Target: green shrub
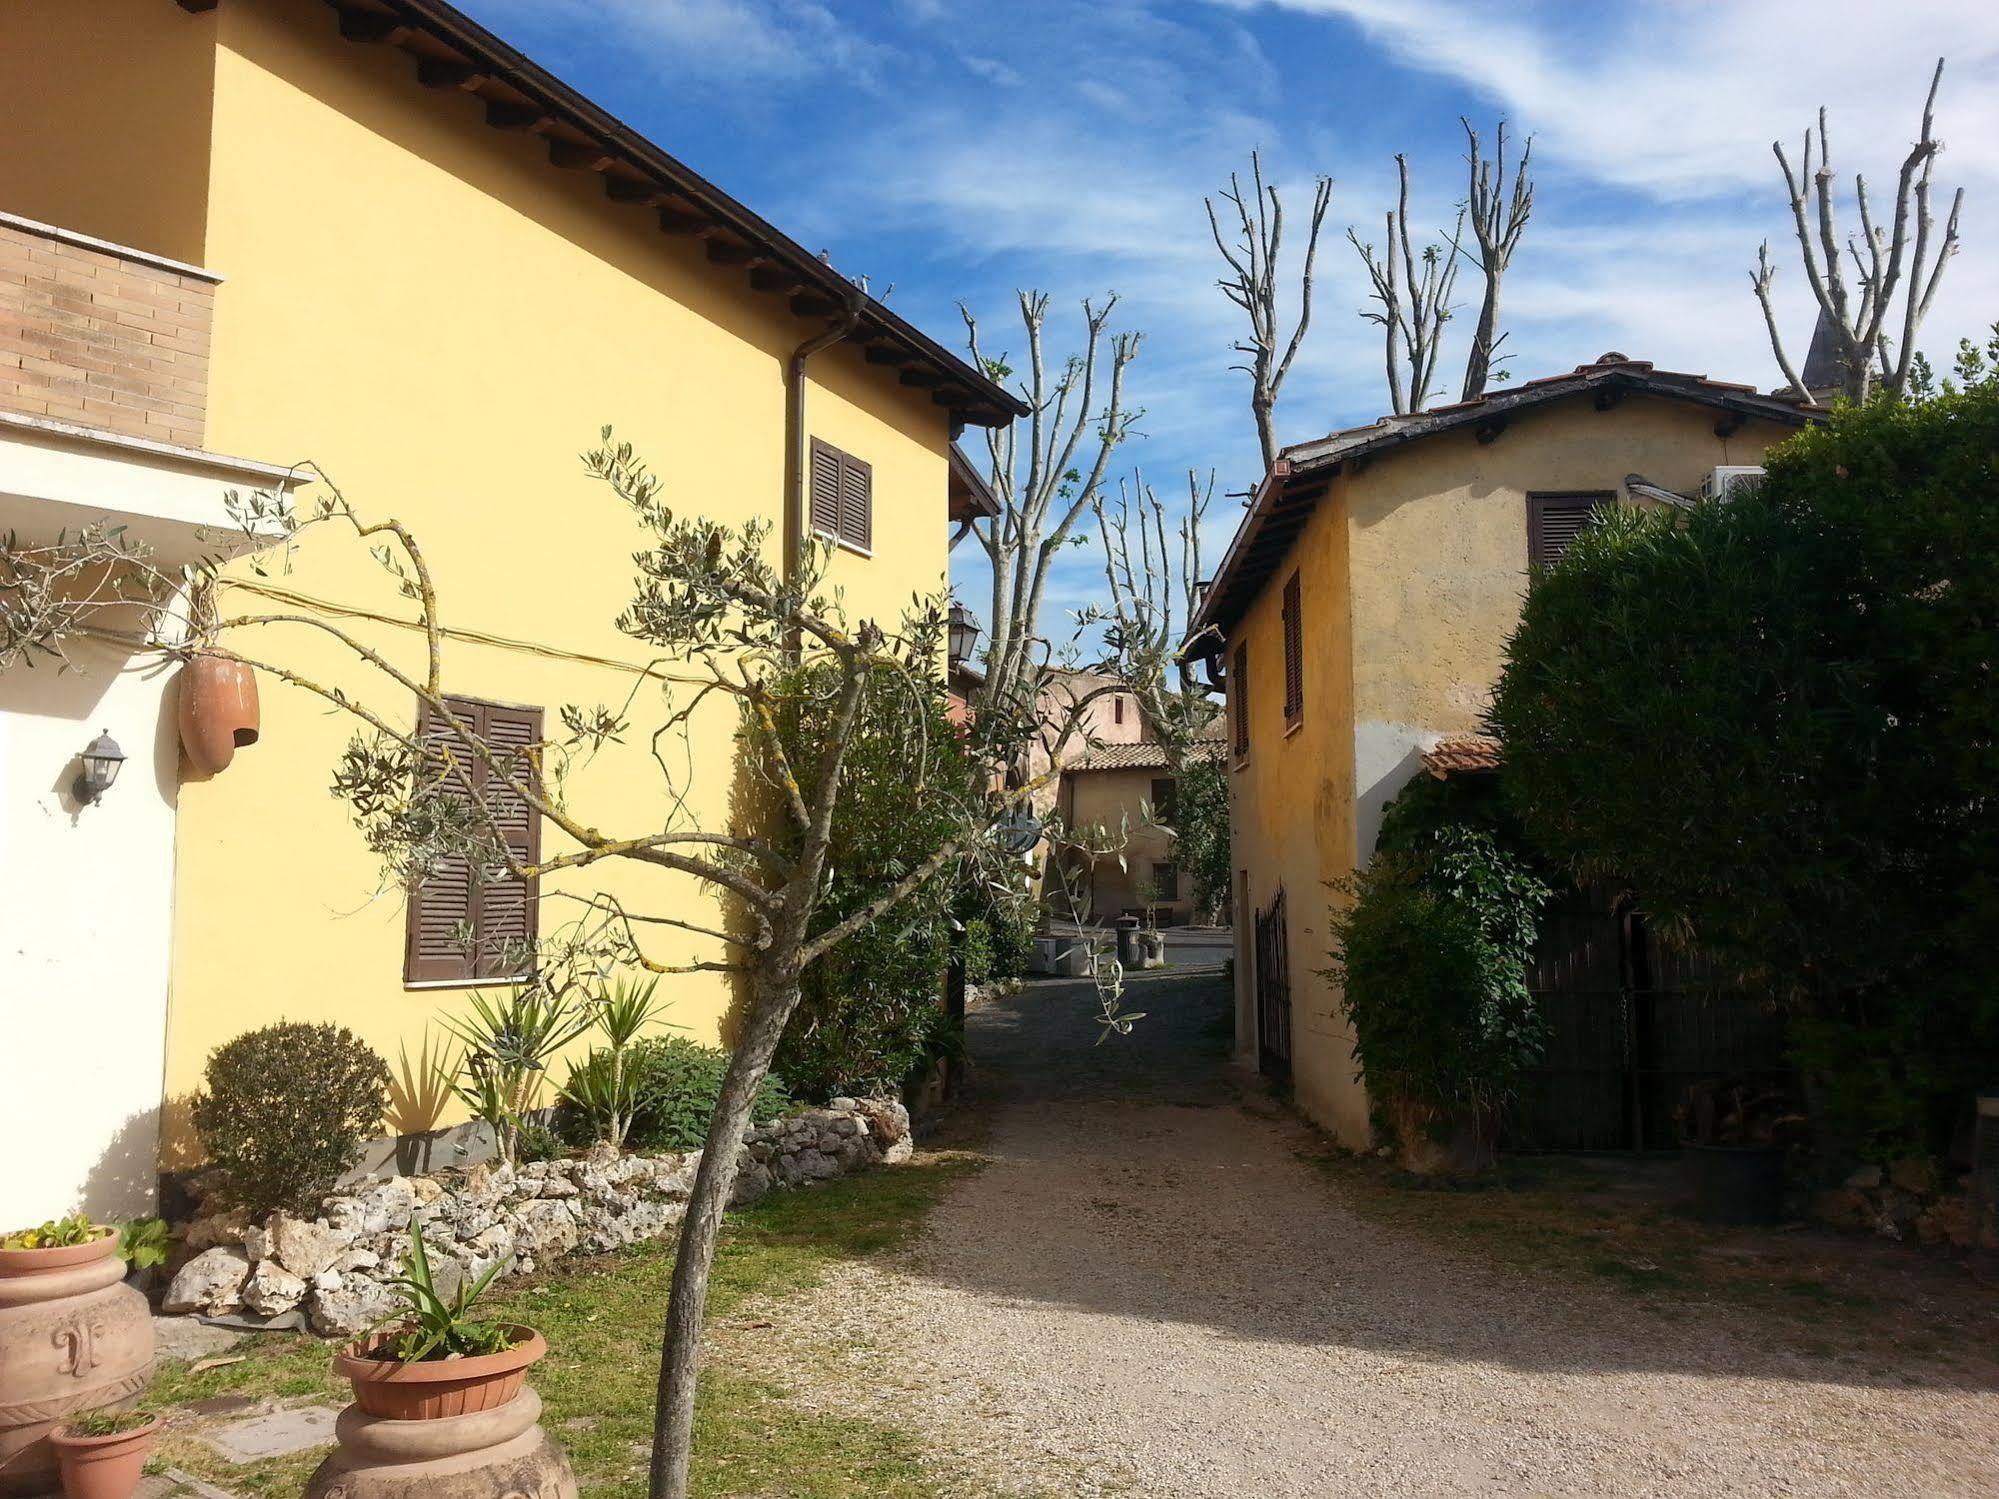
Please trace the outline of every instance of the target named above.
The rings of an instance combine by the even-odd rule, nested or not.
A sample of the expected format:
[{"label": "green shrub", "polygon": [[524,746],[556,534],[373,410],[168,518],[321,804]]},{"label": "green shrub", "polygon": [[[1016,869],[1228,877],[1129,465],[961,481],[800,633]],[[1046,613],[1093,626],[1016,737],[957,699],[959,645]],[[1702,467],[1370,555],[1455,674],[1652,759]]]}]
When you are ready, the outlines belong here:
[{"label": "green shrub", "polygon": [[[646,1154],[698,1150],[704,1142],[729,1060],[729,1053],[679,1036],[644,1039],[631,1046],[624,1058],[635,1101],[626,1140],[627,1147]],[[556,1131],[572,1145],[590,1145],[603,1137],[603,1119],[590,1101],[597,1086],[608,1082],[609,1053],[600,1049],[576,1066],[556,1108]],[[774,1071],[766,1076],[757,1094],[751,1115],[760,1124],[790,1113],[795,1106],[785,1080]],[[607,1075],[592,1082],[589,1076],[593,1069]]]},{"label": "green shrub", "polygon": [[1334,907],[1330,924],[1335,944],[1331,971],[1356,1037],[1354,1055],[1376,1095],[1489,1120],[1511,1100],[1545,1045],[1546,1029],[1526,986],[1525,973],[1537,935],[1536,917],[1552,892],[1524,855],[1507,839],[1503,815],[1489,790],[1424,780],[1412,783],[1389,809],[1374,859],[1341,889],[1351,899]]},{"label": "green shrub", "polygon": [[[849,936],[805,971],[802,999],[776,1054],[775,1066],[801,1097],[819,1101],[842,1094],[897,1093],[936,1053],[955,890],[952,876],[944,873],[898,904],[890,915]],[[976,770],[946,714],[941,694],[921,689],[900,669],[884,666],[865,695],[845,763],[845,783],[832,822],[827,891],[814,918],[816,932],[835,926],[901,879],[950,838],[982,791]],[[781,726],[786,753],[810,798],[821,759],[818,717],[800,716]],[[912,780],[909,765],[928,761],[926,779]]]},{"label": "green shrub", "polygon": [[280,1208],[309,1213],[358,1157],[365,1142],[380,1132],[391,1076],[383,1059],[346,1029],[328,1024],[279,1023],[246,1033],[218,1048],[207,1061],[204,1090],[193,1103],[193,1121],[212,1160],[221,1169],[223,1194],[235,1204],[258,1213]]},{"label": "green shrub", "polygon": [[1831,422],[1772,449],[1763,483],[1725,504],[1613,518],[1590,530],[1531,590],[1496,695],[1492,722],[1507,745],[1506,781],[1537,844],[1573,873],[1634,884],[1655,924],[1680,927],[1732,961],[1740,979],[1791,1005],[1824,1147],[1882,1156],[1940,1146],[1999,1051],[1999,989],[1985,976],[1990,931],[1999,930],[1999,820],[1989,791],[1999,773],[1999,698],[1991,679],[1999,648],[1999,388],[1967,349],[1966,388],[1910,402],[1836,408]]},{"label": "green shrub", "polygon": [[963,921],[959,943],[967,984],[982,984],[992,981],[996,976],[996,955],[992,929],[984,917],[971,917]]}]

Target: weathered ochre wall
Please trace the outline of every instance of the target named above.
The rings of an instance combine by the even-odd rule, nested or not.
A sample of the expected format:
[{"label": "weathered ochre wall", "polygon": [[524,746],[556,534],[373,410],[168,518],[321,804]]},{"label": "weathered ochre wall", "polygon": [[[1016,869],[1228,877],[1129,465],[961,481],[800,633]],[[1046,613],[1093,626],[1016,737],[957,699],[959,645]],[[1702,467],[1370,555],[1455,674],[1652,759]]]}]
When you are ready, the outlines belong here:
[{"label": "weathered ochre wall", "polygon": [[[1313,513],[1283,566],[1251,606],[1230,639],[1227,653],[1230,725],[1242,683],[1233,678],[1236,643],[1248,644],[1249,751],[1231,771],[1232,867],[1248,873],[1247,903],[1238,883],[1237,932],[1251,932],[1253,912],[1266,911],[1281,889],[1286,902],[1294,1090],[1301,1108],[1356,1147],[1368,1139],[1366,1096],[1354,1080],[1350,1030],[1317,970],[1326,966],[1326,915],[1331,897],[1325,882],[1350,871],[1353,855],[1352,666],[1347,524],[1337,489]],[[1294,570],[1300,576],[1304,706],[1301,724],[1287,732],[1283,711],[1282,589]],[[1256,1060],[1254,965],[1246,941],[1239,945],[1237,967],[1237,1046],[1246,1061]]]},{"label": "weathered ochre wall", "polygon": [[[1328,959],[1326,882],[1346,876],[1372,851],[1383,807],[1420,768],[1420,753],[1440,738],[1479,730],[1527,584],[1527,493],[1584,490],[1620,493],[1629,474],[1688,493],[1718,464],[1753,464],[1791,429],[1752,420],[1727,439],[1716,437],[1714,409],[1635,394],[1605,413],[1583,398],[1515,415],[1496,442],[1480,445],[1469,429],[1415,442],[1340,475],[1229,641],[1250,643],[1251,750],[1234,774],[1234,864],[1248,873],[1250,905],[1263,911],[1280,885],[1287,895],[1295,1089],[1301,1107],[1351,1147],[1369,1142],[1368,1110],[1335,986],[1318,975]],[[1286,738],[1282,712],[1281,593],[1294,569],[1301,575],[1306,667],[1304,723]],[[1238,1050],[1255,1060],[1253,976],[1246,914],[1238,918]]]},{"label": "weathered ochre wall", "polygon": [[1714,408],[1634,394],[1605,412],[1584,396],[1518,413],[1496,441],[1480,445],[1469,428],[1408,444],[1341,480],[1352,520],[1354,726],[1359,850],[1372,851],[1382,809],[1416,770],[1420,752],[1441,735],[1477,732],[1502,664],[1505,643],[1517,621],[1527,578],[1527,493],[1554,491],[1621,491],[1630,473],[1687,494],[1718,464],[1752,464],[1790,429],[1752,420],[1727,439],[1716,437]]},{"label": "weathered ochre wall", "polygon": [[0,210],[199,265],[203,262],[214,49],[205,27],[189,24],[188,14],[161,0],[8,0],[0,9],[0,96],[5,112],[4,149],[0,149]]},{"label": "weathered ochre wall", "polygon": [[[318,463],[366,518],[395,517],[416,531],[435,574],[446,624],[519,644],[450,642],[444,661],[448,691],[544,707],[552,730],[562,703],[623,703],[648,652],[614,630],[642,535],[606,487],[585,477],[577,456],[608,422],[647,456],[675,507],[736,523],[781,513],[785,358],[814,329],[639,211],[609,204],[595,175],[553,170],[541,139],[488,129],[476,98],[418,87],[406,54],[340,41],[334,13],[319,0],[232,0],[202,17],[154,0],[118,10],[166,17],[171,44],[213,46],[213,118],[202,258],[228,279],[217,295],[207,442],[216,449]],[[166,1092],[190,1093],[213,1046],[276,1018],[338,1020],[397,1062],[464,1005],[461,992],[403,986],[403,901],[378,889],[378,870],[327,784],[353,720],[265,678],[262,740],[215,780],[182,788]],[[947,417],[928,397],[841,348],[813,360],[807,429],[874,465],[875,556],[838,555],[831,568],[850,615],[895,619],[911,597],[944,586]],[[290,570],[261,580],[240,569],[222,601],[229,614],[286,608],[252,591],[262,585],[393,617],[412,613],[362,543],[325,532],[299,549]],[[567,789],[576,812],[608,830],[658,828],[670,811],[643,731],[578,772]],[[690,738],[660,743],[700,826],[724,826],[737,793],[733,711],[719,701],[701,710]],[[244,630],[232,641],[409,720],[415,704],[309,625]],[[602,885],[635,909],[713,921],[713,902],[686,879],[617,868],[557,883],[573,891]],[[669,978],[670,1021],[701,1040],[716,1037],[733,996],[721,978]],[[420,637],[385,623],[342,617],[341,623],[409,669],[420,663]],[[55,99],[96,85],[96,58],[57,50]],[[668,961],[717,953],[669,934],[654,947]],[[544,904],[544,932],[577,908],[553,898]],[[632,710],[640,726],[659,721],[648,688]],[[58,199],[37,206],[60,221],[76,216]],[[133,226],[126,238],[186,253]],[[543,853],[563,852],[563,837],[546,828]]]}]

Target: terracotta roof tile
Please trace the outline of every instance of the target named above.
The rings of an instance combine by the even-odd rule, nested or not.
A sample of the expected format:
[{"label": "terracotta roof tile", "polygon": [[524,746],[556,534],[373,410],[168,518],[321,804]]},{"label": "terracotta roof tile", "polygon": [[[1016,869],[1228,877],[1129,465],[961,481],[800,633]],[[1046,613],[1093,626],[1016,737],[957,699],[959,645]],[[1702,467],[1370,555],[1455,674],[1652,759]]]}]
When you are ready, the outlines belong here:
[{"label": "terracotta roof tile", "polygon": [[1473,735],[1442,740],[1422,754],[1422,761],[1431,775],[1440,781],[1455,775],[1483,773],[1499,770],[1503,761],[1499,740],[1483,735]]}]

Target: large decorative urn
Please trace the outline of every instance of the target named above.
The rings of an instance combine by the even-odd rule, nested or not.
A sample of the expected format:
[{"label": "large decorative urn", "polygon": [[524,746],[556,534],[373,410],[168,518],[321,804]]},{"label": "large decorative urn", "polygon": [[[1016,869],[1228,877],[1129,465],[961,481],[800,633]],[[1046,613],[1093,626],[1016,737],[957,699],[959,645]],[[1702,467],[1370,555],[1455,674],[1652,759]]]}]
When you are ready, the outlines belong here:
[{"label": "large decorative urn", "polygon": [[152,1377],[155,1353],[151,1313],[144,1296],[124,1284],[125,1264],[116,1256],[117,1230],[107,1228],[87,1244],[41,1249],[0,1249],[0,1496],[48,1493],[57,1486],[56,1456],[46,1437],[56,1421],[76,1411],[131,1403]]},{"label": "large decorative urn", "polygon": [[348,1406],[336,1421],[337,1448],[312,1475],[304,1499],[578,1499],[578,1483],[563,1453],[538,1425],[543,1403],[531,1387],[501,1405],[437,1419],[397,1419],[371,1415],[358,1404]]},{"label": "large decorative urn", "polygon": [[228,768],[237,749],[257,743],[260,732],[260,706],[254,670],[242,662],[197,655],[186,664],[177,680],[177,723],[183,748],[191,765],[210,776]]}]

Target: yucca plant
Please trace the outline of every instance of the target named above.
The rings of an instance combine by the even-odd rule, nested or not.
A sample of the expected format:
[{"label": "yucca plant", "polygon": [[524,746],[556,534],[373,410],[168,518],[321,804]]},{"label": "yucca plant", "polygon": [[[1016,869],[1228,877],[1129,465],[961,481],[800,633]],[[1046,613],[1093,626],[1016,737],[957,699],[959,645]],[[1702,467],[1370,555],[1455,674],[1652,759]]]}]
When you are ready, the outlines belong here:
[{"label": "yucca plant", "polygon": [[404,1261],[403,1273],[386,1283],[401,1296],[405,1307],[377,1327],[396,1329],[383,1348],[399,1364],[488,1355],[506,1351],[517,1340],[511,1327],[466,1315],[503,1266],[503,1261],[492,1265],[474,1282],[461,1284],[449,1300],[437,1291],[420,1223],[414,1216],[409,1222],[410,1250]]},{"label": "yucca plant", "polygon": [[605,1043],[580,1062],[572,1062],[562,1093],[565,1102],[590,1122],[613,1148],[623,1149],[641,1099],[641,1072],[632,1065],[631,1051],[642,1034],[657,1020],[667,1006],[656,998],[657,977],[638,983],[621,978],[603,995],[589,1003],[590,1019]]},{"label": "yucca plant", "polygon": [[477,990],[470,995],[471,1015],[444,1022],[447,1028],[466,1048],[457,1073],[448,1080],[454,1093],[477,1118],[492,1126],[502,1158],[509,1164],[517,1164],[521,1130],[528,1116],[539,1104],[548,1066],[555,1054],[590,1028],[594,1017],[565,992],[530,986],[496,997]]}]

